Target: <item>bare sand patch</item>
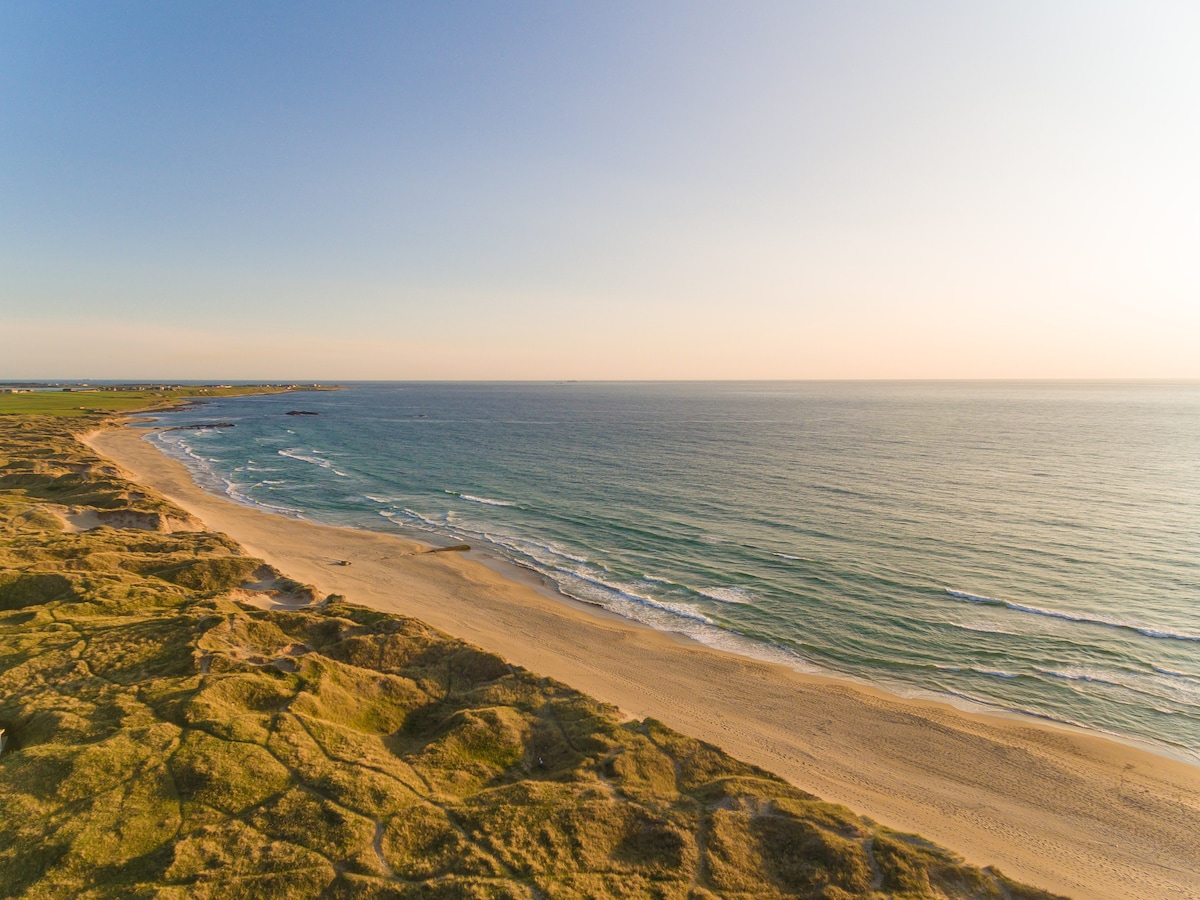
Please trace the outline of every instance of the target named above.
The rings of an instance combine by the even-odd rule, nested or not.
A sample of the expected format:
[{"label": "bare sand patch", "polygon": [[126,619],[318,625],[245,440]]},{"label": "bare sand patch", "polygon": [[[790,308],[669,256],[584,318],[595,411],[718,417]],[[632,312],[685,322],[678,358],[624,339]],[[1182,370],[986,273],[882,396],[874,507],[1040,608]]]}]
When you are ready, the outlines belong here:
[{"label": "bare sand patch", "polygon": [[170,516],[157,512],[143,512],[127,510],[61,509],[47,509],[63,523],[63,530],[74,533],[79,533],[102,527],[143,530],[167,533],[204,530],[204,524],[191,516],[185,518]]}]

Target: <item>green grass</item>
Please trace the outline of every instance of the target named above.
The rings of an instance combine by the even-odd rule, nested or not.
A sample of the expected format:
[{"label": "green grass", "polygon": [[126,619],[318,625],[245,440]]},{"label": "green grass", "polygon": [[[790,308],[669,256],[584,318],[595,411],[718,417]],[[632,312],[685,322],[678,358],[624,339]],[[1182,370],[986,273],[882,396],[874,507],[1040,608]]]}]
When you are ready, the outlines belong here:
[{"label": "green grass", "polygon": [[0,422],[0,724],[11,738],[0,762],[0,897],[572,898],[639,897],[684,898],[1050,898],[912,836],[893,833],[653,720],[627,723],[610,707],[412,620],[335,601],[294,611],[264,612],[237,602],[241,584],[262,581],[262,565],[221,534],[104,527],[77,534],[62,528],[59,515],[87,507],[186,518],[167,501],[127,482],[72,436],[79,419],[14,417]]},{"label": "green grass", "polygon": [[49,415],[59,417],[75,417],[100,413],[126,412],[167,405],[185,399],[201,399],[236,395],[286,392],[287,386],[259,386],[209,387],[175,387],[163,390],[151,389],[123,391],[81,389],[69,391],[53,390],[11,394],[0,392],[0,415]]}]

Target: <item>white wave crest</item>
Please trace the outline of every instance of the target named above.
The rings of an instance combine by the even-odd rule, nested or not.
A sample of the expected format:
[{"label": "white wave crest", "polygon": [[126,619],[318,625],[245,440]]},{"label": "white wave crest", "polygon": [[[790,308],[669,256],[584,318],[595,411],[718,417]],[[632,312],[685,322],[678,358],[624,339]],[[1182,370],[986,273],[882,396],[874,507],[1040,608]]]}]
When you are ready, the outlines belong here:
[{"label": "white wave crest", "polygon": [[444,492],[462,500],[491,506],[502,507],[514,507],[519,505],[515,502],[482,497],[450,490]]},{"label": "white wave crest", "polygon": [[312,464],[328,470],[341,477],[351,477],[346,473],[336,469],[330,461],[318,455],[318,451],[313,450],[306,453],[297,448],[278,449],[277,454],[284,457]]},{"label": "white wave crest", "polygon": [[1090,616],[1047,609],[950,589],[946,589],[946,593],[953,597],[987,605],[1003,607],[1017,612],[1080,623],[1131,631],[1150,638],[1200,642],[1200,635],[1160,629],[1101,616]]},{"label": "white wave crest", "polygon": [[642,579],[648,582],[670,585],[676,585],[677,582],[664,577],[648,574],[644,574]]},{"label": "white wave crest", "polygon": [[696,593],[722,603],[737,604],[750,604],[754,600],[745,587],[731,587],[715,587],[695,589]]}]

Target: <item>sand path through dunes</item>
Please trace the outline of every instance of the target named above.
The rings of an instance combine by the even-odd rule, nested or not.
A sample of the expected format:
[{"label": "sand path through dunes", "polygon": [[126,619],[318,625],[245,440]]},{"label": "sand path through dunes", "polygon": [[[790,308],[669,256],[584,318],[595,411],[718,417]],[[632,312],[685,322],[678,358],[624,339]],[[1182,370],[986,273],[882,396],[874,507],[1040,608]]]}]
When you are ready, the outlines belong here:
[{"label": "sand path through dunes", "polygon": [[92,434],[88,443],[146,484],[292,577],[344,595],[352,602],[415,617],[541,674],[552,676],[639,717],[651,716],[781,775],[800,787],[900,830],[913,831],[964,854],[973,864],[992,864],[1014,878],[1082,899],[1200,898],[1200,769],[1122,744],[1021,719],[970,715],[937,703],[913,701],[705,648],[543,594],[458,553],[425,553],[423,547],[391,535],[316,525],[241,506],[198,489],[183,466],[163,455],[129,428]]}]

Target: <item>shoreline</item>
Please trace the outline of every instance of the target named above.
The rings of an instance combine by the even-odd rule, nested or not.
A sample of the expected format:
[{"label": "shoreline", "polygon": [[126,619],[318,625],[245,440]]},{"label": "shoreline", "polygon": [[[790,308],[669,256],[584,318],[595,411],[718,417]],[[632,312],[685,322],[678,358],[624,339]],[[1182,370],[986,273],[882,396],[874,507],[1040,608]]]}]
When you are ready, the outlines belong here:
[{"label": "shoreline", "polygon": [[[925,701],[947,706],[968,714],[1009,719],[1107,739],[1187,764],[1200,765],[1167,745],[1116,734],[1110,734],[1053,718],[951,695],[915,689],[905,692],[900,685],[881,684],[859,677],[810,665],[806,668],[761,654],[714,646],[684,633],[660,629],[608,609],[601,603],[579,598],[566,593],[549,577],[535,568],[505,557],[502,551],[486,544],[465,549],[460,555],[487,568],[503,579],[526,586],[545,597],[584,614],[608,621],[620,622],[634,629],[647,629],[686,646],[699,647],[770,665],[779,665],[797,673],[847,684],[897,700]],[[196,486],[213,496],[242,507],[323,527],[380,534],[422,547],[426,551],[443,550],[458,543],[457,538],[421,530],[389,520],[393,530],[375,529],[317,521],[296,511],[229,496],[228,491],[216,492],[211,484],[206,486],[187,463],[170,454],[161,444],[148,441],[162,454],[183,466]],[[175,430],[179,427],[155,426],[139,432],[144,436]],[[151,423],[154,419],[140,417],[127,420],[128,425]]]},{"label": "shoreline", "polygon": [[[1007,720],[1111,742],[1199,769],[1200,759],[1176,747],[1148,739],[1108,732],[1042,715],[936,691],[880,682],[812,665],[807,669],[747,652],[710,645],[683,633],[661,630],[607,609],[600,603],[580,599],[565,593],[550,579],[534,569],[509,560],[490,550],[473,548],[462,556],[478,563],[503,578],[523,585],[554,601],[601,619],[617,621],[635,629],[647,629],[686,646],[703,648],[709,651],[784,668],[802,677],[809,677],[847,686],[900,702],[928,703],[949,708],[969,716]],[[402,530],[395,536],[416,543],[426,543]],[[341,526],[312,523],[322,527],[345,527],[351,530],[361,530],[350,526]]]},{"label": "shoreline", "polygon": [[[781,666],[803,676],[810,676],[881,694],[885,699],[933,703],[970,715],[1015,721],[1110,741],[1193,767],[1200,767],[1200,751],[1192,752],[1164,741],[1112,732],[1037,713],[936,690],[879,681],[807,663],[803,665],[763,653],[711,644],[685,633],[661,629],[609,609],[601,603],[580,598],[567,593],[548,576],[533,567],[512,559],[485,541],[480,545],[473,544],[460,555],[485,567],[503,579],[524,585],[553,601],[602,620],[619,622],[635,629],[647,629],[686,646],[699,647],[753,661]],[[183,466],[194,484],[210,495],[242,507],[323,527],[381,534],[431,550],[444,550],[461,539],[389,520],[392,530],[375,529],[358,525],[316,521],[291,508],[275,507],[246,498],[239,499],[204,482],[189,464],[175,457],[159,442],[147,441],[160,453]],[[139,431],[145,436],[177,429],[161,425]],[[154,423],[155,419],[138,416],[125,419],[127,425]],[[750,639],[744,639],[749,646],[770,647]]]},{"label": "shoreline", "polygon": [[[913,831],[962,853],[976,865],[994,864],[1010,876],[1076,897],[1183,897],[1200,891],[1200,768],[1138,746],[1013,714],[972,712],[933,699],[900,697],[874,687],[722,651],[556,597],[467,553],[426,553],[424,547],[396,535],[327,526],[271,514],[209,493],[195,484],[189,471],[126,427],[90,434],[85,442],[129,471],[133,479],[160,492],[215,530],[222,531],[283,572],[362,605],[414,617],[543,675],[548,675],[610,703],[636,718],[652,717],[781,775],[799,787],[901,830]],[[349,558],[351,568],[331,564]]]}]

